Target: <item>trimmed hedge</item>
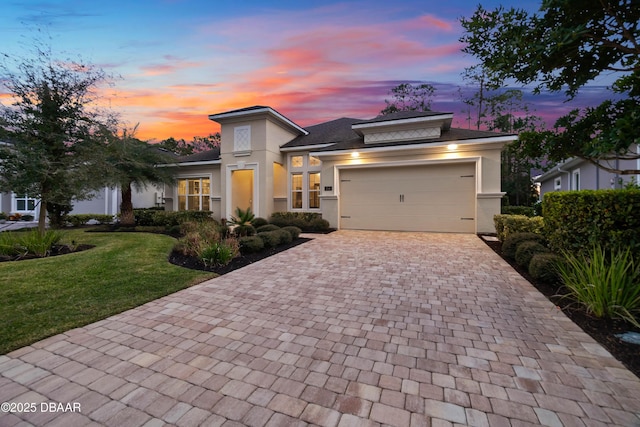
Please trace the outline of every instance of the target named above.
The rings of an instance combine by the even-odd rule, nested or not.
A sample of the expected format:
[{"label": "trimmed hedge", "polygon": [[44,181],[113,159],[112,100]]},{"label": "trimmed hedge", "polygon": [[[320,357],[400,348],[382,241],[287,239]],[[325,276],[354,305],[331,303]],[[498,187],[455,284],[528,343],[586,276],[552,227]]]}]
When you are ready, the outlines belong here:
[{"label": "trimmed hedge", "polygon": [[545,219],[544,232],[550,247],[554,252],[561,253],[565,251],[573,253],[579,253],[592,247],[596,244],[600,244],[604,249],[630,249],[634,259],[640,259],[640,190],[636,189],[623,190],[588,190],[546,193],[543,200],[543,210]]},{"label": "trimmed hedge", "polygon": [[276,231],[269,231],[265,232],[262,232],[257,234],[258,237],[262,239],[265,248],[267,248],[276,247],[280,242],[280,238],[279,234],[275,234],[278,232]]},{"label": "trimmed hedge", "polygon": [[279,226],[272,224],[267,224],[256,228],[256,231],[259,232],[273,231],[281,229]]},{"label": "trimmed hedge", "polygon": [[268,221],[264,218],[260,217],[256,217],[251,221],[251,225],[255,227],[257,229],[262,226],[268,224]]},{"label": "trimmed hedge", "polygon": [[550,251],[547,247],[538,242],[532,241],[525,241],[518,245],[515,256],[515,260],[518,265],[527,269],[532,259],[535,254],[545,253],[549,253]]},{"label": "trimmed hedge", "polygon": [[264,249],[264,244],[263,239],[257,236],[245,236],[239,238],[240,251],[242,254],[253,253],[258,252]]},{"label": "trimmed hedge", "polygon": [[529,217],[535,217],[535,212],[534,207],[524,206],[504,206],[500,209],[502,214],[511,215],[523,215]]},{"label": "trimmed hedge", "polygon": [[134,209],[134,216],[136,221],[136,225],[149,226],[159,226],[170,227],[182,224],[183,222],[192,221],[200,222],[210,220],[212,217],[212,211],[166,211],[154,209]]},{"label": "trimmed hedge", "polygon": [[274,212],[269,219],[269,223],[282,228],[289,226],[295,226],[306,232],[320,232],[329,230],[330,226],[329,222],[323,219],[322,218],[320,213],[306,212]]},{"label": "trimmed hedge", "polygon": [[72,226],[77,227],[84,225],[86,225],[89,221],[93,220],[101,224],[111,224],[114,220],[114,216],[105,214],[75,214],[71,215],[67,215],[66,219]]},{"label": "trimmed hedge", "polygon": [[293,226],[286,226],[288,227],[283,227],[282,230],[284,230],[290,233],[293,240],[295,240],[299,237],[301,233],[301,229],[297,227]]},{"label": "trimmed hedge", "polygon": [[542,233],[544,225],[544,219],[541,217],[529,217],[522,215],[508,215],[502,214],[494,216],[494,223],[499,240],[503,243],[510,234],[515,233],[528,232],[540,234]]},{"label": "trimmed hedge", "polygon": [[525,242],[531,241],[542,244],[546,241],[541,234],[532,233],[528,232],[523,233],[513,233],[508,236],[503,243],[501,251],[504,256],[511,259],[515,259],[517,250],[519,245]]},{"label": "trimmed hedge", "polygon": [[540,253],[537,253],[532,257],[528,267],[528,272],[533,278],[542,282],[552,284],[560,281],[560,276],[558,270],[558,265],[564,261],[564,258],[554,253],[548,252],[544,252]]}]

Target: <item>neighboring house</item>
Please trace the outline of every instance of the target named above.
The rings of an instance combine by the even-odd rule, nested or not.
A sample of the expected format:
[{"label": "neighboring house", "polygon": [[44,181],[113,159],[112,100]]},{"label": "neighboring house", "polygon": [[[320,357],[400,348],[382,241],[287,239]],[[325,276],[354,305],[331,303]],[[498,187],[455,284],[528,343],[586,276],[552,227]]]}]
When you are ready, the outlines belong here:
[{"label": "neighboring house", "polygon": [[504,145],[515,140],[516,135],[451,128],[453,114],[434,112],[399,112],[367,120],[343,118],[303,128],[270,107],[256,106],[212,115],[208,118],[221,124],[221,145],[218,149],[179,158],[175,165],[177,185],[164,187],[165,210],[211,210],[217,219],[233,217],[236,208],[250,208],[258,216],[267,218],[275,211],[318,212],[335,228],[344,229],[455,232],[471,233],[494,232],[493,215],[500,213],[500,201],[504,193],[500,191],[500,154]]},{"label": "neighboring house", "polygon": [[[636,175],[620,175],[606,171],[585,160],[578,158],[572,158],[556,166],[534,179],[534,181],[540,184],[540,194],[541,200],[546,192],[593,189],[615,189],[622,188],[634,179],[636,183],[640,183],[640,176]],[[612,162],[611,166],[615,168],[622,169],[640,170],[640,159],[638,160],[620,160]],[[637,147],[638,151],[640,154],[640,147]]]},{"label": "neighboring house", "polygon": [[[73,209],[71,214],[99,214],[118,215],[121,201],[120,187],[112,188],[105,187],[104,189],[94,192],[92,198],[88,200],[73,201]],[[39,213],[40,205],[38,199],[9,192],[0,193],[0,211],[8,214],[33,215],[37,220]],[[133,200],[134,204],[134,208],[145,208],[163,205],[162,190],[151,186],[150,185],[149,189],[138,192],[134,191]]]}]

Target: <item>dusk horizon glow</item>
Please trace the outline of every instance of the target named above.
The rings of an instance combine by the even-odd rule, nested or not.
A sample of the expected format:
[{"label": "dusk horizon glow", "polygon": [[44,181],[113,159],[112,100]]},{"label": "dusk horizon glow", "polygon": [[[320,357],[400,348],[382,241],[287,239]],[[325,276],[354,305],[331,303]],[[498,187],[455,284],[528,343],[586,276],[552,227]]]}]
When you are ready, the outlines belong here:
[{"label": "dusk horizon glow", "polygon": [[[198,0],[138,1],[132,4],[121,0],[88,4],[79,0],[65,0],[13,2],[4,5],[0,21],[1,53],[26,56],[38,29],[49,32],[53,51],[83,60],[122,78],[115,81],[115,87],[105,89],[104,98],[128,126],[139,124],[137,136],[142,139],[158,141],[169,137],[190,140],[195,136],[206,136],[219,130],[219,126],[208,119],[208,115],[255,105],[270,106],[303,127],[342,117],[369,119],[375,117],[385,106],[391,88],[401,83],[428,83],[436,86],[432,110],[454,113],[454,126],[470,127],[459,92],[469,90],[460,76],[464,68],[477,64],[476,59],[462,53],[459,39],[464,33],[458,19],[473,14],[476,5],[460,0],[453,0],[446,3],[414,0],[392,4],[380,1],[360,2],[297,2],[286,0],[268,2],[248,1],[232,5]],[[589,86],[573,102],[565,103],[564,93],[525,94],[534,114],[542,117],[549,127],[558,116],[578,106],[595,105],[608,96],[606,78]],[[539,9],[540,1],[506,1],[506,4],[532,11]],[[499,1],[482,1],[483,7],[493,9]],[[0,92],[0,100],[5,104],[9,95]]]}]

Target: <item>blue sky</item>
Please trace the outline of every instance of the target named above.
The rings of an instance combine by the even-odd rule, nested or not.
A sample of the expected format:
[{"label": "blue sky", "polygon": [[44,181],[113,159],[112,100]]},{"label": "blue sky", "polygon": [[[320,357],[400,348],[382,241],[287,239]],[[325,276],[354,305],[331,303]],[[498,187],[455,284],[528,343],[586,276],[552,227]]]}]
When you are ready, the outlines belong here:
[{"label": "blue sky", "polygon": [[[62,56],[78,56],[122,78],[103,95],[130,125],[139,123],[138,135],[144,139],[186,138],[218,131],[216,124],[207,119],[207,115],[252,105],[270,105],[303,127],[340,117],[373,118],[384,106],[390,89],[402,82],[426,82],[437,86],[433,109],[455,112],[458,126],[466,126],[457,90],[462,84],[461,71],[477,61],[462,53],[459,39],[463,33],[458,18],[473,14],[476,3],[463,0],[435,1],[431,0],[385,1],[249,1],[151,0],[63,1],[2,0],[0,19],[0,53],[27,55],[37,27],[46,30],[52,37],[51,47]],[[561,95],[548,94],[538,98],[530,98],[538,113],[549,120],[570,109]],[[577,100],[582,103],[603,98],[604,87],[594,86]],[[502,3],[534,11],[539,7],[540,1],[505,1]],[[501,2],[481,1],[484,8],[494,8]],[[0,94],[0,100],[7,102],[7,96]]]}]

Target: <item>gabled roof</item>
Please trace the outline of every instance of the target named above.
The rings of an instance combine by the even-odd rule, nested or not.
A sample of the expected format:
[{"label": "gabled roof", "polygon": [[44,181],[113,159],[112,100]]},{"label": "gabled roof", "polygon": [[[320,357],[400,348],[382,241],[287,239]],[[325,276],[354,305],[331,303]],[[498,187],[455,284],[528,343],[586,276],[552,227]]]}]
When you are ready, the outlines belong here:
[{"label": "gabled roof", "polygon": [[362,139],[352,128],[352,125],[360,121],[360,119],[350,118],[341,118],[334,120],[307,127],[307,135],[300,136],[281,146],[282,149],[319,145],[332,144],[341,142]]},{"label": "gabled roof", "polygon": [[392,113],[381,115],[369,120],[361,120],[354,124],[365,124],[398,120],[406,119],[427,117],[448,116],[453,113],[446,113],[431,111],[398,111]]},{"label": "gabled roof", "polygon": [[261,106],[257,105],[257,106],[248,107],[216,114],[212,114],[207,117],[211,120],[222,124],[225,121],[231,120],[246,119],[255,116],[265,115],[272,118],[272,119],[288,128],[295,133],[303,135],[307,133],[306,130],[272,108],[267,106]]}]

